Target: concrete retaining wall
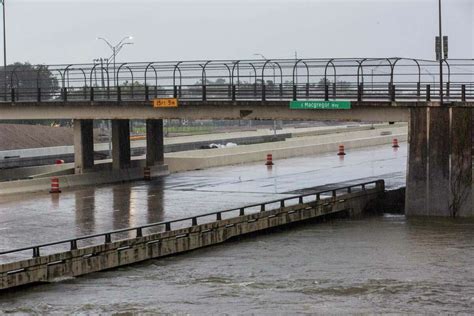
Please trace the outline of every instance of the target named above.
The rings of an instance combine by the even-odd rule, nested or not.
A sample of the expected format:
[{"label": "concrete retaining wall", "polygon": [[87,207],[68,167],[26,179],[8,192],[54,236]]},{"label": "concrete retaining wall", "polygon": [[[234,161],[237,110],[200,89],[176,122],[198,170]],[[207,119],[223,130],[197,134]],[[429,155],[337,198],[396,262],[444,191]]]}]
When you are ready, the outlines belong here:
[{"label": "concrete retaining wall", "polygon": [[27,284],[52,281],[59,278],[73,277],[130,264],[150,259],[171,255],[224,242],[234,237],[265,230],[271,228],[312,219],[326,215],[346,211],[355,216],[359,215],[365,211],[367,206],[383,196],[384,189],[382,181],[375,188],[357,192],[345,194],[317,201],[280,208],[199,225],[195,223],[191,227],[147,235],[140,237],[107,243],[103,244],[25,260],[0,266],[0,289],[6,289]]}]

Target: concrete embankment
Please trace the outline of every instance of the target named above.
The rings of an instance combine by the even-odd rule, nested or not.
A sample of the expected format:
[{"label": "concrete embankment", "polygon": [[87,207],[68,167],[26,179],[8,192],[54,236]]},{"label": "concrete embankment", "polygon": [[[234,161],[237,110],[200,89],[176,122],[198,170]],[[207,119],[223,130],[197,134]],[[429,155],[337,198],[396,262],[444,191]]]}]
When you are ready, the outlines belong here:
[{"label": "concrete embankment", "polygon": [[[131,264],[149,259],[163,257],[221,243],[236,237],[267,230],[273,228],[314,219],[332,214],[344,212],[350,216],[359,216],[371,209],[377,209],[379,201],[383,200],[385,190],[383,179],[373,182],[360,184],[322,192],[317,192],[209,214],[168,222],[159,223],[58,242],[45,245],[38,245],[9,252],[0,253],[0,255],[9,255],[22,251],[32,252],[34,258],[0,265],[0,289],[7,289],[23,285],[41,282],[48,282],[69,277],[74,277]],[[96,240],[101,237],[105,242],[95,246],[80,247],[79,242],[89,239]],[[48,247],[70,247],[69,251],[40,256],[42,252],[48,251]],[[135,238],[116,240],[118,234],[135,235]],[[216,221],[208,222],[212,216]],[[152,233],[146,229],[155,229]],[[182,228],[171,230],[177,226]],[[156,229],[162,232],[156,233]]]}]

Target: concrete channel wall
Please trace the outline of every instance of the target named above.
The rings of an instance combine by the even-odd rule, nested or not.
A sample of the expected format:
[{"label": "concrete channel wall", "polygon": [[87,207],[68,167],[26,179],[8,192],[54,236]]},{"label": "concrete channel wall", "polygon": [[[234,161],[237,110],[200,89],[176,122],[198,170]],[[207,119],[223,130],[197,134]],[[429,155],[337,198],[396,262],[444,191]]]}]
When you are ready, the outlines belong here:
[{"label": "concrete channel wall", "polygon": [[137,228],[136,233],[138,237],[114,242],[109,233],[105,235],[106,242],[99,245],[76,249],[76,241],[70,241],[72,250],[50,255],[39,256],[39,246],[35,258],[0,265],[0,291],[18,286],[42,282],[49,282],[69,277],[74,277],[131,264],[149,259],[167,256],[221,243],[235,237],[312,219],[335,213],[346,212],[351,216],[359,216],[369,208],[374,206],[383,199],[384,191],[384,182],[380,180],[370,186],[361,186],[361,190],[357,191],[351,188],[342,188],[343,192],[333,191],[330,197],[325,198],[317,194],[305,197],[308,201],[304,201],[302,197],[295,197],[298,204],[284,207],[285,201],[277,209],[265,209],[265,202],[260,212],[220,220],[221,214],[217,215],[217,220],[211,223],[199,224],[197,218],[193,218],[190,227],[173,230],[167,225],[167,231],[146,235],[142,228]]}]

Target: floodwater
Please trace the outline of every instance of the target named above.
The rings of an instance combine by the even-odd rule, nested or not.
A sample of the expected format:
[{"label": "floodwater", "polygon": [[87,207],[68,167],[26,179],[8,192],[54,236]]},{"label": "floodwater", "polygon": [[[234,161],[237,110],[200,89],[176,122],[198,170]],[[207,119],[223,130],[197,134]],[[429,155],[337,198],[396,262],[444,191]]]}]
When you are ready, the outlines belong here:
[{"label": "floodwater", "polygon": [[[265,235],[253,236],[181,255],[156,260],[73,279],[0,293],[0,311],[7,313],[34,314],[145,314],[168,313],[215,314],[366,313],[474,313],[474,223],[445,220],[406,220],[404,216],[387,214],[360,220],[338,220],[303,225]],[[216,168],[173,175],[163,180],[72,190],[54,198],[45,194],[35,194],[28,197],[5,197],[0,199],[0,214],[3,223],[0,232],[0,249],[6,249],[112,229],[210,212],[289,195],[311,187],[324,187],[332,183],[352,183],[384,177],[389,187],[404,185],[406,146],[395,152],[387,145],[368,149],[353,150],[342,160],[331,154],[279,160],[271,170],[259,164]]]}]

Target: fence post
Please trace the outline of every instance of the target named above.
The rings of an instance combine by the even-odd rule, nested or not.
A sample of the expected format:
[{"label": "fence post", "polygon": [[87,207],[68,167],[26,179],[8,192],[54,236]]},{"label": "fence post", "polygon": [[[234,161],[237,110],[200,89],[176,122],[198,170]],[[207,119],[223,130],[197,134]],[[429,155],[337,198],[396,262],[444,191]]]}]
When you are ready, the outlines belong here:
[{"label": "fence post", "polygon": [[265,101],[266,99],[266,87],[264,83],[262,81],[262,101]]},{"label": "fence post", "polygon": [[232,96],[231,94],[232,101],[235,101],[236,99],[236,86],[234,85],[232,85]]},{"label": "fence post", "polygon": [[207,86],[203,84],[202,87],[202,101],[206,101],[207,97]]},{"label": "fence post", "polygon": [[329,86],[326,82],[325,87],[325,101],[328,101],[329,99]]},{"label": "fence post", "polygon": [[41,88],[37,88],[37,102],[41,102]]},{"label": "fence post", "polygon": [[361,102],[362,101],[363,89],[363,85],[361,82],[358,87],[358,91],[357,96],[358,102]]},{"label": "fence post", "polygon": [[90,100],[91,102],[94,101],[94,87],[91,87],[90,90]]},{"label": "fence post", "polygon": [[432,86],[428,85],[426,87],[426,101],[431,101],[431,87]]},{"label": "fence post", "polygon": [[121,97],[121,88],[119,85],[117,88],[117,101],[120,102],[122,98]]},{"label": "fence post", "polygon": [[293,85],[293,100],[296,101],[297,99],[297,86],[295,85]]},{"label": "fence post", "polygon": [[67,102],[68,97],[68,93],[67,88],[63,88],[63,101],[66,102]]},{"label": "fence post", "polygon": [[148,85],[145,85],[145,101],[149,101],[149,89]]},{"label": "fence post", "polygon": [[466,100],[466,86],[464,83],[461,87],[461,101],[465,102]]}]

